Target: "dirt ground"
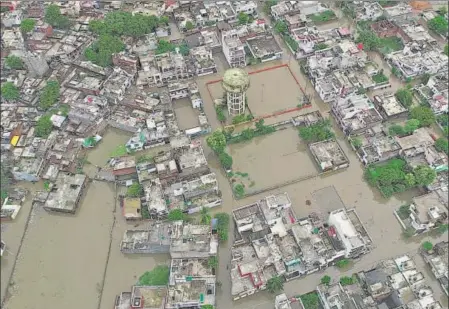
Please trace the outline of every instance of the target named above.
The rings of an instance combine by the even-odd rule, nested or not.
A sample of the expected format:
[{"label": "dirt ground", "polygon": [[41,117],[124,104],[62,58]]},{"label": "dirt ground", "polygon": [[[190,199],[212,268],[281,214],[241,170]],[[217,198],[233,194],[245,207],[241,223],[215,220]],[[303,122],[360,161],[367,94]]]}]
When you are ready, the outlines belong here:
[{"label": "dirt ground", "polygon": [[[246,193],[263,189],[281,184],[288,181],[312,175],[316,175],[318,171],[315,166],[312,158],[309,154],[307,147],[300,139],[298,135],[298,131],[293,127],[265,136],[257,137],[250,142],[235,144],[229,146],[229,152],[233,159],[233,172],[248,173],[247,177],[237,176],[232,177],[236,180],[235,184],[240,183],[244,184]],[[255,182],[252,186],[250,182]]]}]

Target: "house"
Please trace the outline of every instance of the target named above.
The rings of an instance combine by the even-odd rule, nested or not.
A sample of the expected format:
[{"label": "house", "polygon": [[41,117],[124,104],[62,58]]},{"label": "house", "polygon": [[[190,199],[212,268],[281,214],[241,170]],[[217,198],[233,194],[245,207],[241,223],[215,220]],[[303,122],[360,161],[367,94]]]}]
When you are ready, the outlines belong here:
[{"label": "house", "polygon": [[332,112],[343,131],[346,135],[362,133],[368,129],[382,122],[383,118],[377,110],[371,100],[365,95],[360,95],[354,94],[344,98],[339,98],[332,103]]},{"label": "house", "polygon": [[232,68],[238,67],[242,67],[246,66],[246,55],[244,45],[240,39],[238,33],[235,28],[230,30],[222,32],[222,46],[223,52],[228,63]]},{"label": "house", "polygon": [[19,26],[23,18],[23,13],[21,9],[16,9],[18,10],[14,10],[10,11],[3,15],[2,13],[2,16],[1,21],[3,26],[7,28],[10,28],[14,26]]},{"label": "house", "polygon": [[345,168],[349,166],[349,160],[346,156],[344,152],[336,140],[330,139],[331,140],[322,141],[310,144],[308,146],[313,156],[319,167],[321,172],[323,172]]},{"label": "house", "polygon": [[114,309],[132,309],[136,308],[147,309],[164,309],[166,301],[167,295],[167,288],[164,286],[139,286],[137,285],[132,287],[132,292],[123,292],[116,297]]},{"label": "house", "polygon": [[427,84],[423,84],[417,85],[414,89],[418,95],[418,99],[427,101],[435,115],[440,115],[448,112],[448,87],[448,79],[446,74],[438,74],[429,78]]},{"label": "house", "polygon": [[121,69],[116,67],[113,72],[105,81],[103,85],[103,89],[101,91],[101,95],[105,96],[112,104],[117,104],[123,100],[125,95],[126,90],[129,88],[134,80],[135,72],[131,74]]},{"label": "house", "polygon": [[381,96],[374,96],[374,101],[379,108],[380,112],[385,119],[403,117],[407,117],[409,111],[399,102],[394,94],[386,94]]},{"label": "house", "polygon": [[122,205],[123,216],[124,216],[126,220],[138,220],[142,218],[141,203],[140,198],[134,198],[125,197],[122,201]]},{"label": "house", "polygon": [[384,14],[387,19],[390,20],[398,22],[402,22],[413,19],[413,8],[407,3],[398,3],[397,5],[388,7],[384,7]]},{"label": "house", "polygon": [[263,63],[268,61],[280,59],[282,58],[283,51],[277,43],[273,35],[269,34],[259,36],[246,40],[246,45],[250,51],[253,58]]},{"label": "house", "polygon": [[428,231],[431,229],[436,227],[440,224],[446,224],[448,221],[448,214],[447,210],[441,202],[437,194],[433,192],[424,195],[413,198],[412,203],[410,206],[410,225],[416,232],[416,234],[420,234]]},{"label": "house", "polygon": [[112,173],[115,177],[116,181],[124,181],[136,179],[138,178],[137,175],[136,165],[135,161],[133,157],[119,157],[121,158],[116,158],[112,160],[113,168]]},{"label": "house", "polygon": [[432,251],[421,250],[421,254],[431,270],[436,279],[438,279],[445,294],[449,296],[449,289],[448,266],[448,253],[449,243],[445,240],[434,245]]},{"label": "house", "polygon": [[170,254],[172,258],[206,258],[217,255],[218,245],[218,239],[216,234],[212,234],[210,225],[201,225],[185,224],[181,221],[175,221],[172,225],[172,229],[170,249]]},{"label": "house", "polygon": [[59,173],[57,179],[52,187],[47,199],[44,205],[44,209],[48,211],[63,212],[74,214],[75,213],[82,195],[84,187],[87,185],[87,177],[81,174],[69,175],[63,173]]},{"label": "house", "polygon": [[428,147],[432,146],[435,142],[428,132],[426,128],[420,128],[415,130],[413,134],[407,136],[401,137],[395,137],[398,143],[401,148],[400,155],[406,158],[414,157],[424,153]]}]

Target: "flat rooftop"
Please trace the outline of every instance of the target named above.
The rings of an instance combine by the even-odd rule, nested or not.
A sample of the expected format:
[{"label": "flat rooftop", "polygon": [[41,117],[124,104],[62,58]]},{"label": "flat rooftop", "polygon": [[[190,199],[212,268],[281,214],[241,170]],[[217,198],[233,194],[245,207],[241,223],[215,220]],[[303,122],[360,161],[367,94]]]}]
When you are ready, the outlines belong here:
[{"label": "flat rooftop", "polygon": [[86,175],[78,174],[71,176],[63,173],[59,173],[55,182],[54,186],[48,196],[47,200],[44,205],[44,208],[48,210],[67,212],[74,213],[77,207],[79,199],[82,193],[82,190],[86,180]]}]

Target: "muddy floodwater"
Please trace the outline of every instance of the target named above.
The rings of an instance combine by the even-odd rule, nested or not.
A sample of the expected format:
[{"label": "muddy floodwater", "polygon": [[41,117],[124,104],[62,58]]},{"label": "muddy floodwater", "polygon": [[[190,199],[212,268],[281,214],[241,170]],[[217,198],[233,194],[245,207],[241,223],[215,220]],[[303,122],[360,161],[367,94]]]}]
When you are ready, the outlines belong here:
[{"label": "muddy floodwater", "polygon": [[193,128],[199,126],[199,118],[198,120],[199,111],[193,108],[190,99],[186,98],[182,99],[174,100],[173,105],[179,129],[184,130]]},{"label": "muddy floodwater", "polygon": [[257,137],[248,142],[231,145],[229,146],[230,154],[233,158],[233,172],[237,171],[248,174],[248,176],[242,177],[235,177],[239,183],[242,180],[246,188],[245,191],[250,192],[254,190],[259,190],[282,184],[288,181],[312,175],[316,175],[318,172],[305,144],[298,136],[298,132],[296,128],[291,127],[266,136]]},{"label": "muddy floodwater", "polygon": [[[124,291],[128,291],[141,274],[159,264],[166,264],[170,261],[168,255],[123,255],[119,249],[121,239],[125,230],[131,228],[145,228],[148,223],[130,224],[125,222],[115,201],[116,195],[113,185],[94,181],[88,187],[77,214],[73,216],[56,215],[48,213],[41,209],[32,209],[29,226],[21,243],[25,227],[31,208],[29,197],[15,222],[2,224],[2,239],[6,240],[8,250],[2,260],[1,286],[2,299],[6,296],[5,309],[45,309],[49,308],[80,309],[109,309],[113,307],[115,296]],[[410,191],[386,200],[364,181],[362,166],[339,129],[334,126],[337,138],[351,165],[345,170],[329,175],[316,177],[236,201],[232,196],[231,187],[216,157],[206,145],[204,151],[210,167],[217,175],[223,200],[222,207],[213,210],[231,213],[233,209],[252,203],[268,195],[284,192],[288,193],[297,216],[302,217],[316,211],[326,217],[331,203],[325,207],[316,201],[314,192],[333,185],[347,208],[355,208],[372,239],[375,247],[370,253],[354,263],[352,267],[344,272],[332,267],[324,271],[284,284],[285,292],[290,296],[301,294],[314,289],[324,274],[329,274],[335,281],[341,276],[369,269],[381,260],[408,253],[414,258],[419,270],[424,272],[428,283],[447,309],[447,300],[437,282],[428,271],[417,251],[422,241],[429,240],[435,242],[447,238],[447,233],[437,239],[427,235],[411,240],[404,240],[401,234],[402,230],[393,213],[394,208],[411,201],[420,192]],[[318,172],[315,163],[300,140],[296,129],[290,128],[264,137],[256,138],[248,143],[229,146],[234,160],[234,169],[247,174],[256,188],[267,186],[308,174]],[[250,107],[254,113],[264,114],[296,106],[299,89],[285,67],[272,71],[252,75],[248,98]],[[229,267],[232,235],[228,241],[220,246],[218,280],[223,284],[217,291],[217,308],[273,309],[274,296],[264,292],[233,302],[230,296],[231,289]],[[317,109],[328,117],[329,106],[321,101],[308,80],[300,71],[298,62],[294,60],[282,41],[277,38],[284,52],[284,59],[248,68],[252,71],[280,64],[288,64],[307,94],[311,96],[313,105],[310,111]],[[88,161],[95,165],[104,166],[110,155],[119,145],[123,145],[132,134],[109,128],[98,147],[88,151]],[[204,102],[204,109],[213,130],[221,126],[217,120],[212,100],[209,95],[206,82],[220,78],[227,66],[223,56],[216,56],[219,73],[196,79]],[[175,103],[176,114],[182,127],[188,127],[194,120],[190,104],[181,101]],[[221,97],[222,91],[220,84],[214,84],[213,96]],[[369,55],[382,67],[387,66],[377,54]],[[403,85],[393,78],[391,92]],[[43,188],[42,183],[25,185],[31,189]],[[16,255],[20,251],[11,281],[9,281]],[[156,153],[157,148],[144,153]]]}]

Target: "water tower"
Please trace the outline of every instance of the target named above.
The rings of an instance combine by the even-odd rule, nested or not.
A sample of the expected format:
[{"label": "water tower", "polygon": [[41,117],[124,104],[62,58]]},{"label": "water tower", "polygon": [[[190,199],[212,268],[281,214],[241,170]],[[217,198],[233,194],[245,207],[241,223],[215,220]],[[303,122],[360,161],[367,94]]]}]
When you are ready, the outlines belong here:
[{"label": "water tower", "polygon": [[229,115],[233,116],[243,114],[245,113],[245,95],[250,83],[249,76],[247,72],[240,68],[233,68],[226,71],[223,77],[222,86],[226,92],[226,96],[228,111]]}]

